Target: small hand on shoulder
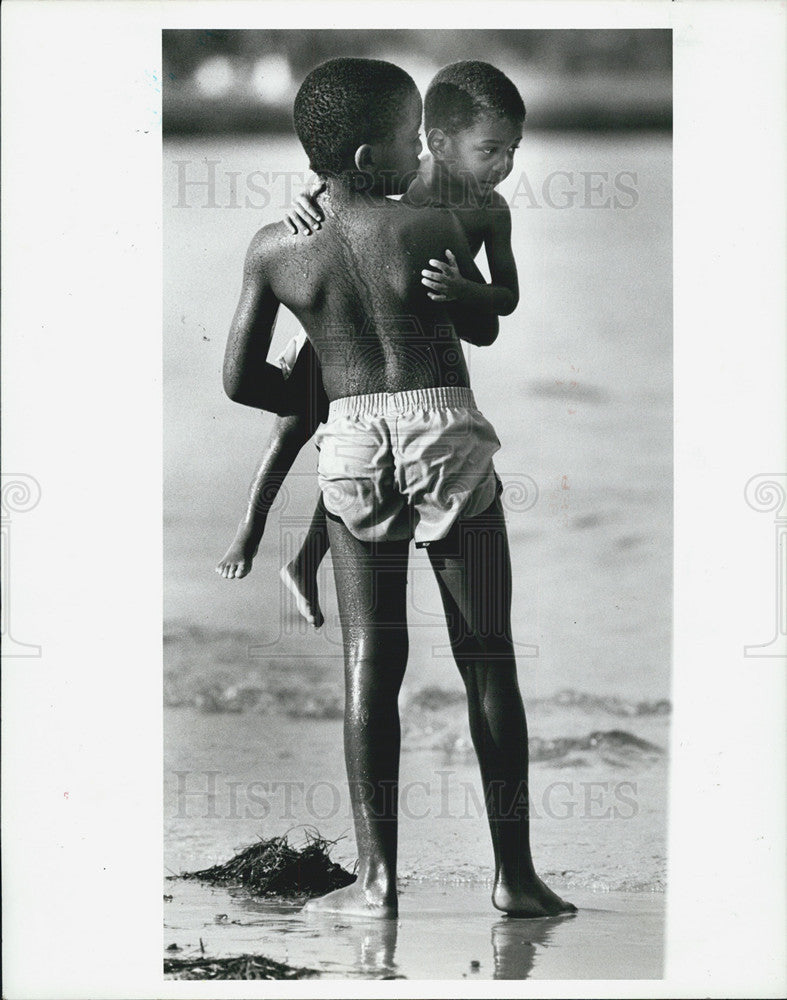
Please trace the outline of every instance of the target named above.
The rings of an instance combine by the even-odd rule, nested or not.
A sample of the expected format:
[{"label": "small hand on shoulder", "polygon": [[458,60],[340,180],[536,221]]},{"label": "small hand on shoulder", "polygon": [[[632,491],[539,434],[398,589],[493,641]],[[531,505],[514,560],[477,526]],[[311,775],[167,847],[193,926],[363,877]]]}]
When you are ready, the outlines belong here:
[{"label": "small hand on shoulder", "polygon": [[284,221],[292,233],[297,236],[299,232],[308,237],[320,229],[323,218],[323,214],[315,199],[326,187],[325,179],[314,174],[305,190],[296,196],[294,204],[285,215]]}]

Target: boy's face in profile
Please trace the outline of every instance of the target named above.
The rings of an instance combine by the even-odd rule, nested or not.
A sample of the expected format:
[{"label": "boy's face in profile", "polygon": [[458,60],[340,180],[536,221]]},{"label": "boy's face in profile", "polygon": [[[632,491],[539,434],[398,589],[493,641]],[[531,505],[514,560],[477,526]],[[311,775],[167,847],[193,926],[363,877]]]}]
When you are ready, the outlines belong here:
[{"label": "boy's face in profile", "polygon": [[375,167],[380,193],[387,195],[403,194],[419,169],[419,156],[422,150],[420,138],[422,104],[420,96],[415,91],[405,102],[395,130],[383,140],[379,140],[372,144]]},{"label": "boy's face in profile", "polygon": [[468,128],[446,137],[442,150],[432,151],[436,159],[443,163],[454,177],[483,194],[488,194],[510,174],[513,167],[513,159],[522,137],[522,123],[491,115],[484,115]]}]

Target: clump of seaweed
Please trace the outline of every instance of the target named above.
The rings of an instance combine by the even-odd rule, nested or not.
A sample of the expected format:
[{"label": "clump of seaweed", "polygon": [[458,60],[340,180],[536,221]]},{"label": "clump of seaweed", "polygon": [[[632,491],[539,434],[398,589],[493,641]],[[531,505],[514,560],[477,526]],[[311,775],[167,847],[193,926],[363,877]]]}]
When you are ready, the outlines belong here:
[{"label": "clump of seaweed", "polygon": [[176,979],[191,980],[289,980],[310,978],[319,975],[316,970],[294,967],[257,955],[244,954],[240,956],[229,958],[164,958],[164,972]]},{"label": "clump of seaweed", "polygon": [[195,872],[182,873],[179,877],[185,879],[195,879],[213,884],[222,884],[242,887],[256,895],[291,899],[319,896],[354,883],[356,876],[329,858],[329,850],[337,842],[327,840],[314,831],[306,829],[306,846],[297,848],[290,844],[286,835],[263,839],[245,848],[225,863]]}]

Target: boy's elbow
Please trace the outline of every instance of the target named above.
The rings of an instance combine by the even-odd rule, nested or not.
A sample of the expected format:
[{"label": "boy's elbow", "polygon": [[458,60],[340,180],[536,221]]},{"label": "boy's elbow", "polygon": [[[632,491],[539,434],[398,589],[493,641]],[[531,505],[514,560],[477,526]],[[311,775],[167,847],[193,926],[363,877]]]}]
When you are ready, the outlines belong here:
[{"label": "boy's elbow", "polygon": [[512,293],[504,299],[500,306],[499,311],[499,316],[507,316],[512,314],[516,309],[519,303],[519,296]]},{"label": "boy's elbow", "polygon": [[243,394],[241,382],[235,374],[225,369],[223,373],[223,388],[226,395],[233,403],[243,403]]},{"label": "boy's elbow", "polygon": [[476,342],[478,346],[489,346],[495,342],[499,333],[499,324],[496,316],[491,321],[483,325],[478,331],[478,338]]}]

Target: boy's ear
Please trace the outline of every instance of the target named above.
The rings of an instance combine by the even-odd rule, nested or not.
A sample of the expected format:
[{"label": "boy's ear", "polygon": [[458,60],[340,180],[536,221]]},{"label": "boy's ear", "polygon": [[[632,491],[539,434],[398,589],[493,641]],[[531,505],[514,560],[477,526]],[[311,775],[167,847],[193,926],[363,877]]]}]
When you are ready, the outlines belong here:
[{"label": "boy's ear", "polygon": [[428,149],[435,159],[444,159],[448,153],[449,137],[439,128],[431,128],[426,135],[426,141]]},{"label": "boy's ear", "polygon": [[368,172],[373,165],[374,161],[371,144],[363,144],[356,149],[354,156],[355,167],[362,172]]}]

